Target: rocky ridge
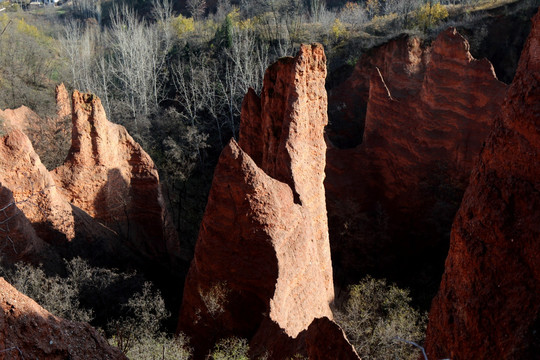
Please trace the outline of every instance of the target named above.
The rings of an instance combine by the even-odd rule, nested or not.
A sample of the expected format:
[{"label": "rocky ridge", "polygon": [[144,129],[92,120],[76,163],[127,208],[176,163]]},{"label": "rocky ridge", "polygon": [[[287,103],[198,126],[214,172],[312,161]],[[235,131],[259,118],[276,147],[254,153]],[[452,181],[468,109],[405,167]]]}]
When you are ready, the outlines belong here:
[{"label": "rocky ridge", "polygon": [[540,304],[540,269],[538,259],[540,252],[540,213],[540,169],[537,165],[540,161],[540,13],[533,18],[533,27],[522,53],[515,78],[508,91],[503,105],[472,174],[460,208],[453,225],[449,252],[441,285],[430,312],[426,343],[426,348],[430,358],[474,359],[483,358],[532,359],[540,353],[540,344],[538,340]]},{"label": "rocky ridge", "polygon": [[[51,172],[42,164],[29,139],[21,130],[15,129],[0,139],[0,183],[12,192],[17,206],[31,223],[38,237],[55,248],[63,256],[82,256],[103,263],[113,259],[140,257],[171,264],[177,260],[179,251],[176,235],[169,222],[161,194],[157,170],[149,156],[131,137],[123,127],[109,122],[98,98],[75,91],[73,95],[73,116],[72,145],[68,157],[63,165]],[[63,85],[56,88],[58,117],[66,115],[70,101],[66,100],[67,93]],[[27,255],[32,252],[30,248],[26,248]],[[37,243],[29,240],[26,244]],[[51,259],[41,259],[45,262]]]}]

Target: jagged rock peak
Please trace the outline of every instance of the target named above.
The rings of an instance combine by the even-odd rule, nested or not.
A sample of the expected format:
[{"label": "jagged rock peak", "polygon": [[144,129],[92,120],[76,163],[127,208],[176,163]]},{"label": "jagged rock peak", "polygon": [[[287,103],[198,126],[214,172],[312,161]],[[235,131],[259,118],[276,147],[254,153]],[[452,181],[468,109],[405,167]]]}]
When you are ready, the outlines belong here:
[{"label": "jagged rock peak", "polygon": [[99,98],[95,95],[74,91],[72,98],[72,144],[67,158],[64,164],[53,171],[56,182],[62,187],[63,192],[72,204],[80,208],[95,218],[114,228],[132,246],[144,256],[156,259],[179,256],[179,250],[176,235],[169,221],[162,196],[158,172],[151,158],[129,134],[123,126],[111,123],[107,120],[105,111]]},{"label": "jagged rock peak", "polygon": [[55,87],[56,110],[56,114],[58,118],[66,117],[67,116],[71,116],[71,105],[68,93],[63,82]]},{"label": "jagged rock peak", "polygon": [[53,227],[55,232],[63,234],[66,240],[72,240],[76,234],[71,206],[60,193],[52,176],[41,162],[28,137],[20,130],[15,130],[0,139],[0,182],[13,192],[14,200],[20,203],[19,207],[30,221],[38,225],[37,229],[38,235],[48,238],[45,234],[51,233],[48,227]]},{"label": "jagged rock peak", "polygon": [[[245,98],[243,109],[247,112],[241,116],[241,125],[239,143],[267,174],[290,185],[301,202],[304,196],[306,201],[311,197],[309,188],[313,188],[313,184],[303,184],[307,180],[319,181],[320,176],[324,177],[324,169],[325,163],[320,161],[320,156],[325,157],[326,146],[319,141],[328,122],[327,113],[327,99],[325,87],[326,71],[326,58],[321,44],[302,45],[297,56],[282,58],[268,68],[265,74],[260,100],[252,90]],[[311,173],[312,177],[303,177],[304,173]]]},{"label": "jagged rock peak", "polygon": [[475,359],[481,358],[530,359],[537,357],[540,350],[538,339],[540,308],[540,166],[540,26],[540,12],[534,18],[531,32],[523,50],[516,75],[508,91],[503,105],[471,176],[470,182],[452,227],[450,248],[440,289],[432,304],[426,340],[426,348],[429,358]]}]

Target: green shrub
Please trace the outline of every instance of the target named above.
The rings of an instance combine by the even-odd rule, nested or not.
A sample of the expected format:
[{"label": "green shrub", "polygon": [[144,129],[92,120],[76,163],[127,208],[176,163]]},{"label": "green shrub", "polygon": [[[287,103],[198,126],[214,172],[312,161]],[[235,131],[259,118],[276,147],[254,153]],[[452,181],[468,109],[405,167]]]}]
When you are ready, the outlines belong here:
[{"label": "green shrub", "polygon": [[439,3],[432,4],[430,1],[423,6],[419,8],[416,14],[416,21],[418,28],[419,28],[425,31],[430,28],[438,24],[443,20],[447,18],[449,14],[445,6],[444,6]]},{"label": "green shrub", "polygon": [[162,333],[151,337],[144,337],[135,342],[126,355],[131,360],[185,360],[190,359],[191,351],[187,346],[187,340],[183,335],[173,338]]},{"label": "green shrub", "polygon": [[19,291],[33,299],[43,307],[55,315],[69,320],[80,321],[91,321],[93,317],[93,311],[80,306],[79,297],[79,286],[68,278],[63,278],[56,276],[47,276],[41,267],[34,267],[30,265],[20,263],[15,266],[14,271],[6,272],[5,275],[10,283]]},{"label": "green shrub", "polygon": [[108,325],[108,331],[114,334],[111,342],[122,350],[126,354],[133,350],[133,348],[142,346],[142,343],[160,343],[159,339],[164,339],[160,332],[162,321],[169,317],[170,314],[165,307],[164,301],[159,291],[153,291],[151,283],[146,282],[141,292],[136,294],[128,300],[128,303],[124,305],[125,315],[121,318],[112,320]]},{"label": "green shrub", "polygon": [[407,290],[401,289],[394,285],[388,285],[384,279],[378,280],[368,276],[358,284],[351,286],[349,290],[349,297],[342,310],[336,311],[335,318],[344,331],[362,359],[366,360],[373,359],[417,359],[419,354],[416,348],[397,339],[402,339],[418,343],[422,341],[425,329],[425,317],[409,305],[411,299]]},{"label": "green shrub", "polygon": [[215,346],[211,354],[211,359],[216,360],[247,360],[250,358],[248,356],[249,346],[246,339],[242,339],[234,337],[231,337],[220,340]]}]

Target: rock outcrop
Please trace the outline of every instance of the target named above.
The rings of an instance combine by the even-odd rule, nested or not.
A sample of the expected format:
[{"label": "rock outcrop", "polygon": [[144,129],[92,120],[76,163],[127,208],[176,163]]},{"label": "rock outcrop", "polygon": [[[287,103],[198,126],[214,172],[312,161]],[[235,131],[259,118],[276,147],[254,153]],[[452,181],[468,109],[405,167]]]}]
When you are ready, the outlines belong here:
[{"label": "rock outcrop", "polygon": [[62,83],[55,87],[56,112],[57,118],[62,118],[67,116],[71,116],[71,102],[67,91],[64,84]]},{"label": "rock outcrop", "polygon": [[127,359],[119,349],[110,346],[100,334],[87,323],[71,322],[54,316],[40,306],[31,299],[19,292],[0,277],[0,359],[83,359]]},{"label": "rock outcrop", "polygon": [[533,26],[522,54],[516,75],[508,91],[500,113],[473,172],[461,206],[453,224],[449,252],[440,289],[432,304],[426,341],[426,349],[430,358],[472,359],[485,358],[516,359],[533,359],[540,353],[540,257],[540,162],[540,13],[533,20]]},{"label": "rock outcrop", "polygon": [[71,148],[65,163],[52,172],[56,184],[62,189],[62,193],[69,202],[116,231],[124,238],[128,245],[147,258],[161,260],[178,255],[179,251],[174,230],[169,224],[160,188],[158,172],[152,160],[139,144],[133,140],[124,127],[109,122],[100,100],[96,96],[75,91],[72,98],[72,115],[73,123]]},{"label": "rock outcrop", "polygon": [[[14,213],[22,232],[18,232],[11,228],[9,234],[14,243],[11,252],[6,253],[7,260],[14,261],[23,259],[37,264],[41,263],[55,268],[62,265],[61,257],[81,256],[105,265],[111,259],[119,260],[125,254],[117,234],[94,219],[85,212],[68,201],[50,173],[41,162],[27,136],[21,130],[15,130],[0,139],[0,182],[6,195],[0,206],[9,206],[12,197],[18,211]],[[28,230],[25,225],[31,225],[32,231]]]},{"label": "rock outcrop", "polygon": [[[51,172],[45,168],[28,137],[19,129],[13,130],[0,139],[0,183],[12,192],[14,201],[35,230],[37,237],[53,247],[62,256],[81,256],[98,264],[107,265],[113,261],[126,263],[136,261],[142,264],[141,259],[155,261],[166,267],[175,266],[180,251],[174,228],[169,223],[162,197],[157,170],[147,153],[136,143],[122,126],[109,123],[98,98],[75,91],[73,98],[73,125],[71,150],[64,164]],[[66,89],[62,85],[57,88],[58,119],[66,116],[68,103]],[[35,240],[19,238],[17,246],[27,249],[29,257]]]},{"label": "rock outcrop", "polygon": [[[295,58],[281,58],[267,70],[260,99],[253,91],[248,92],[243,102],[239,145],[233,139],[223,150],[216,168],[207,207],[202,222],[193,260],[185,285],[183,302],[180,314],[179,329],[191,337],[198,357],[202,357],[217,339],[233,335],[249,338],[268,338],[259,334],[272,334],[269,338],[275,338],[278,332],[291,339],[297,338],[317,317],[333,318],[329,306],[333,299],[332,271],[328,238],[324,188],[325,145],[323,133],[327,120],[326,110],[327,102],[324,84],[326,73],[326,61],[322,45],[303,46]],[[264,349],[270,353],[278,350],[267,342]]]},{"label": "rock outcrop", "polygon": [[[361,58],[354,72],[341,89],[333,90],[333,100],[341,104],[345,116],[356,121],[357,133],[363,133],[361,144],[349,149],[339,149],[335,145],[352,145],[338,137],[350,132],[348,124],[340,136],[331,133],[328,153],[326,185],[332,250],[335,266],[343,270],[339,277],[352,277],[343,281],[355,281],[365,273],[392,278],[404,285],[426,289],[437,285],[446,253],[449,229],[463,193],[473,164],[503,99],[506,85],[497,80],[491,64],[486,60],[474,60],[469,51],[469,43],[452,28],[440,34],[431,46],[426,46],[418,39],[402,37],[385,44]],[[424,279],[422,284],[412,284],[410,279]],[[345,94],[345,88],[350,88],[350,97]]]}]

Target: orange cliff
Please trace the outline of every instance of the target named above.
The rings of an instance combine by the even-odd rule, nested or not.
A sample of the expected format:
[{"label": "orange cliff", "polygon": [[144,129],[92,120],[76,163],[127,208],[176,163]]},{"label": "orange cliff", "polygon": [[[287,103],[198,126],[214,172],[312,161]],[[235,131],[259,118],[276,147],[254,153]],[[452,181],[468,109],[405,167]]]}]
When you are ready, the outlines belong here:
[{"label": "orange cliff", "polygon": [[[322,325],[332,321],[333,284],[323,182],[325,161],[324,127],[327,123],[327,101],[325,87],[326,59],[321,45],[303,45],[295,58],[281,58],[266,71],[261,98],[250,90],[243,101],[239,144],[232,140],[223,150],[216,168],[208,202],[201,226],[194,257],[185,285],[178,329],[191,337],[196,357],[202,358],[218,339],[233,335],[253,339],[250,350],[254,353],[267,351],[271,356],[292,356],[297,353],[316,354],[313,343],[324,338],[316,325],[309,327],[319,317]],[[320,327],[332,341],[341,338],[348,343],[336,324]],[[349,343],[343,358],[358,358]],[[286,344],[275,339],[287,339]]]},{"label": "orange cliff", "polygon": [[[14,261],[20,259],[36,261],[39,257],[39,251],[33,251],[32,244],[45,243],[52,246],[59,256],[81,256],[105,265],[115,260],[127,262],[149,260],[174,266],[179,257],[179,246],[175,231],[169,221],[162,197],[157,169],[148,155],[131,137],[122,126],[113,124],[107,120],[99,99],[93,95],[83,94],[76,91],[73,95],[73,124],[71,149],[63,165],[51,172],[47,170],[36,153],[29,138],[19,129],[13,130],[0,139],[0,184],[11,193],[17,208],[31,224],[35,234],[14,244],[9,258]],[[67,107],[70,103],[64,87],[60,86],[56,88],[58,117],[67,116]],[[42,258],[37,262],[58,262],[58,255],[51,258]],[[8,205],[8,196],[1,206]]]},{"label": "orange cliff", "polygon": [[[443,31],[429,47],[416,38],[401,37],[375,49],[361,58],[350,78],[339,87],[333,90],[329,100],[343,109],[335,122],[343,124],[346,131],[338,134],[335,129],[329,133],[326,187],[332,250],[335,267],[343,271],[337,276],[347,281],[355,281],[365,273],[392,278],[407,286],[435,290],[447,249],[448,231],[476,157],[502,102],[507,85],[497,80],[490,61],[473,59],[469,51],[469,44],[454,28]],[[351,130],[351,121],[356,124],[357,132]]]},{"label": "orange cliff", "polygon": [[156,260],[167,260],[176,261],[179,255],[179,247],[174,229],[169,221],[160,187],[158,171],[149,155],[136,143],[123,126],[117,125],[108,121],[100,99],[93,95],[74,91],[72,98],[72,116],[73,122],[71,147],[67,158],[63,165],[52,171],[55,182],[61,189],[62,194],[72,204],[117,232],[128,246],[144,257]]},{"label": "orange cliff", "polygon": [[430,312],[426,343],[429,358],[474,359],[484,358],[501,359],[536,359],[540,351],[539,335],[540,295],[540,69],[540,13],[534,17],[532,29],[521,56],[516,75],[508,91],[503,105],[471,176],[470,181],[452,228],[449,252],[441,285]]},{"label": "orange cliff", "polygon": [[0,360],[37,359],[48,359],[52,360],[71,359],[122,360],[127,359],[120,350],[109,345],[104,337],[87,323],[68,321],[54,316],[31,299],[19,292],[0,277]]}]

